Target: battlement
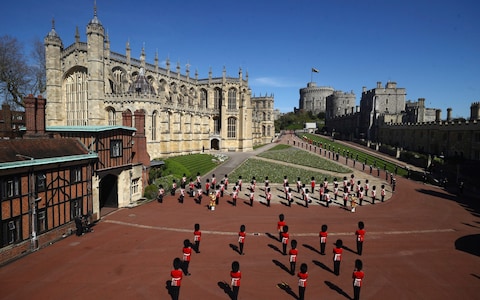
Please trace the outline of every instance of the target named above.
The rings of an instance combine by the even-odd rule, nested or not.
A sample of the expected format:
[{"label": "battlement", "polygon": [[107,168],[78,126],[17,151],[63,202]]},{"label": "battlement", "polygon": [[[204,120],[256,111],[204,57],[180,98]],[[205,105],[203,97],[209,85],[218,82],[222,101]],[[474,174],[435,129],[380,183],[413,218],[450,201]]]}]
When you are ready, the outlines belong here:
[{"label": "battlement", "polygon": [[429,122],[423,122],[413,123],[409,122],[405,123],[386,123],[382,124],[383,126],[394,127],[415,127],[430,126],[434,125],[435,126],[464,126],[462,127],[469,126],[476,126],[480,125],[480,124],[477,120],[469,121],[470,120],[463,121],[457,120],[459,121],[443,121],[437,122],[433,121]]}]

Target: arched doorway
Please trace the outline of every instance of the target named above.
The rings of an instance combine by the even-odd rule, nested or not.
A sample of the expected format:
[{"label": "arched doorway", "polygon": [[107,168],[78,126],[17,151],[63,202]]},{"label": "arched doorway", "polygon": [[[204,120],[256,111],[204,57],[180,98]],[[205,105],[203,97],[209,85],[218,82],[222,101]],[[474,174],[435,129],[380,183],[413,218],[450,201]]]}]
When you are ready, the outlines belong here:
[{"label": "arched doorway", "polygon": [[100,180],[99,199],[100,209],[101,215],[104,215],[117,208],[118,208],[118,195],[117,176],[109,174],[104,177]]},{"label": "arched doorway", "polygon": [[219,150],[219,140],[215,138],[211,140],[210,148],[213,150]]}]

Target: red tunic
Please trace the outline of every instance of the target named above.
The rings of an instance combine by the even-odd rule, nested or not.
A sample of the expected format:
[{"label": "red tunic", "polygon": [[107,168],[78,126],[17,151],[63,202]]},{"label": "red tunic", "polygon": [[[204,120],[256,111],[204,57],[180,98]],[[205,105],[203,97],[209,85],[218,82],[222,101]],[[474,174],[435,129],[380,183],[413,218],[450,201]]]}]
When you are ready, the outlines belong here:
[{"label": "red tunic", "polygon": [[287,232],[282,232],[282,243],[284,244],[288,244],[289,237],[289,233]]},{"label": "red tunic", "polygon": [[231,286],[240,286],[241,272],[239,271],[235,272],[231,271],[230,273],[231,279]]},{"label": "red tunic", "polygon": [[303,273],[301,272],[300,271],[297,275],[299,279],[298,281],[298,285],[302,287],[306,287],[307,285],[308,272]]},{"label": "red tunic", "polygon": [[326,243],[327,238],[328,234],[329,233],[325,232],[321,231],[319,234],[321,244],[322,243]]},{"label": "red tunic", "polygon": [[357,229],[355,233],[357,237],[357,241],[363,242],[364,240],[364,236],[366,232],[364,229]]},{"label": "red tunic", "polygon": [[343,250],[342,248],[338,248],[336,246],[333,250],[333,255],[334,253],[333,260],[336,261],[341,261],[342,257]]},{"label": "red tunic", "polygon": [[192,250],[192,248],[190,247],[184,247],[183,250],[183,261],[190,261]]},{"label": "red tunic", "polygon": [[290,258],[290,262],[296,262],[297,260],[298,250],[296,249],[291,249],[289,252]]},{"label": "red tunic", "polygon": [[198,241],[198,243],[201,239],[201,231],[197,230],[199,231],[194,231],[194,241]]},{"label": "red tunic", "polygon": [[171,278],[172,286],[181,286],[181,281],[183,277],[183,273],[182,270],[178,269],[175,269],[171,271]]},{"label": "red tunic", "polygon": [[277,229],[279,232],[283,232],[283,228],[286,224],[286,222],[284,221],[278,221],[277,224]]},{"label": "red tunic", "polygon": [[238,237],[238,242],[243,244],[245,240],[246,234],[245,232],[240,232],[238,233],[239,239]]},{"label": "red tunic", "polygon": [[354,286],[361,287],[362,285],[363,280],[364,276],[365,276],[363,271],[354,270],[352,275],[353,283]]}]

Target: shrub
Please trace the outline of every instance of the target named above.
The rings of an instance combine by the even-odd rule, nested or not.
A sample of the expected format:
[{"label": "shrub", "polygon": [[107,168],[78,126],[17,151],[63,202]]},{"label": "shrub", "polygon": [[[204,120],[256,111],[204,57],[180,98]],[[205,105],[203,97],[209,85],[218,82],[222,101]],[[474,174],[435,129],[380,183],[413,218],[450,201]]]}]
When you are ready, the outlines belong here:
[{"label": "shrub", "polygon": [[157,195],[158,188],[155,184],[151,184],[147,186],[144,191],[144,197],[148,199],[155,199]]}]

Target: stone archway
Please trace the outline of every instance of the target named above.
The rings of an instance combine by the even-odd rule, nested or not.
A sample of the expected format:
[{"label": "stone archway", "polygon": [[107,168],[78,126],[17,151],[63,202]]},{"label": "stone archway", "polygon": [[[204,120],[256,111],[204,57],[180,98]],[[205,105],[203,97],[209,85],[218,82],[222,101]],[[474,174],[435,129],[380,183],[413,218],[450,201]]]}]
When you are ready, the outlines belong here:
[{"label": "stone archway", "polygon": [[210,143],[210,149],[214,150],[218,150],[220,149],[219,145],[220,143],[218,139],[215,138],[211,140]]},{"label": "stone archway", "polygon": [[99,196],[100,212],[101,215],[104,215],[113,210],[118,208],[118,183],[117,185],[118,178],[116,175],[108,174],[100,180]]}]

